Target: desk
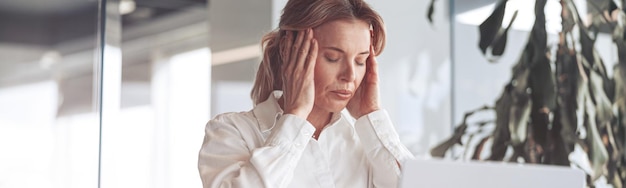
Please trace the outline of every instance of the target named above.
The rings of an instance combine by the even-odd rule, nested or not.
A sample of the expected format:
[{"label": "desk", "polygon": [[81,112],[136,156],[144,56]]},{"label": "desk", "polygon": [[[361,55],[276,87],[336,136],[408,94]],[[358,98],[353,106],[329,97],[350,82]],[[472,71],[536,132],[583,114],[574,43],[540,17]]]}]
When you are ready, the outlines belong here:
[{"label": "desk", "polygon": [[400,181],[400,188],[448,188],[465,187],[472,188],[474,187],[481,188],[581,188],[585,187],[585,175],[582,170],[569,167],[560,166],[491,162],[470,161],[466,162],[456,161],[450,161],[438,159],[431,159],[429,160],[413,160],[405,162],[402,166],[403,170],[403,174]]}]

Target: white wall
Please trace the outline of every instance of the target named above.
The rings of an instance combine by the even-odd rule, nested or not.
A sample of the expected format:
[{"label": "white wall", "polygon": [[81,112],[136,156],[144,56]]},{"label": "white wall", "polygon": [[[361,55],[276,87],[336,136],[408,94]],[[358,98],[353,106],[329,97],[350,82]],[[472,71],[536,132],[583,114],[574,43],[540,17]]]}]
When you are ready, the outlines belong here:
[{"label": "white wall", "polygon": [[412,152],[420,157],[426,155],[431,148],[450,135],[452,127],[451,121],[451,77],[449,13],[447,1],[437,1],[435,5],[434,24],[429,23],[426,17],[429,1],[375,0],[369,0],[370,5],[382,15],[387,27],[387,46],[378,59],[381,73],[381,93],[383,105],[389,112],[403,141]]}]

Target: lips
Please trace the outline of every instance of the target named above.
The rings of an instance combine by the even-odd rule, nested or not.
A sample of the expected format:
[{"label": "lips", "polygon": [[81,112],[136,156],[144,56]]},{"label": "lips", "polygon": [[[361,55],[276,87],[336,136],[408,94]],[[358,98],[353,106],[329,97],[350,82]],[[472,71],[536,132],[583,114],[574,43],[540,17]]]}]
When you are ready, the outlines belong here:
[{"label": "lips", "polygon": [[352,94],[353,94],[352,91],[348,90],[335,90],[331,91],[334,95],[340,99],[346,100],[351,98]]}]

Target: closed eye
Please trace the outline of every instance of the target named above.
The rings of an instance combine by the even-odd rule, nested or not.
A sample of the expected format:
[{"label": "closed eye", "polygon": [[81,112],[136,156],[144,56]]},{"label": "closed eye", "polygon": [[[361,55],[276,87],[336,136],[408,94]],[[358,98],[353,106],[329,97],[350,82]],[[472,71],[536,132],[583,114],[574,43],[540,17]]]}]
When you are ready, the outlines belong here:
[{"label": "closed eye", "polygon": [[336,58],[332,59],[334,58],[325,57],[326,60],[330,62],[338,62],[339,60],[339,58]]},{"label": "closed eye", "polygon": [[355,57],[355,63],[360,66],[366,65],[365,64],[366,60],[367,62],[368,54],[362,54],[364,53],[360,54],[359,55],[356,59]]}]

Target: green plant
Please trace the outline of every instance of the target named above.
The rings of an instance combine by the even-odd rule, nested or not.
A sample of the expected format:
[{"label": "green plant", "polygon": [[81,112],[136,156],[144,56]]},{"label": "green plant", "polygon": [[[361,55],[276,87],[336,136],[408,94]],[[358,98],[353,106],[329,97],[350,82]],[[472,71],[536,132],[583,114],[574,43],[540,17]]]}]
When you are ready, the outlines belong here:
[{"label": "green plant", "polygon": [[[626,0],[621,1],[622,9],[613,0],[586,0],[590,9],[590,23],[585,25],[579,15],[580,14],[572,0],[561,0],[562,10],[561,14],[562,30],[559,34],[560,39],[554,55],[547,43],[546,18],[544,11],[547,0],[535,0],[535,21],[526,45],[521,53],[518,61],[512,69],[512,77],[493,107],[483,107],[475,111],[468,112],[451,137],[431,150],[431,156],[442,157],[455,145],[460,144],[463,136],[473,136],[472,132],[467,132],[468,126],[483,126],[487,123],[493,123],[495,127],[487,137],[481,138],[479,144],[465,152],[475,160],[491,160],[559,165],[580,167],[588,174],[587,184],[591,185],[601,177],[606,178],[607,182],[616,187],[622,187],[626,178],[626,149],[626,70],[625,10]],[[501,28],[507,0],[499,0],[493,12],[479,27],[480,33],[479,47],[486,57],[496,57],[502,55],[506,46],[508,30],[516,18],[515,15],[506,28]],[[596,36],[603,30],[611,32],[617,51],[619,61],[614,68],[613,75],[608,75],[604,62],[597,52],[595,46]],[[476,111],[495,111],[495,121],[468,124],[467,119]],[[570,157],[577,149],[586,153],[582,158]],[[505,152],[510,149],[514,150],[512,156],[505,158]],[[429,10],[429,21],[432,14]],[[485,144],[491,143],[490,148]]]}]

